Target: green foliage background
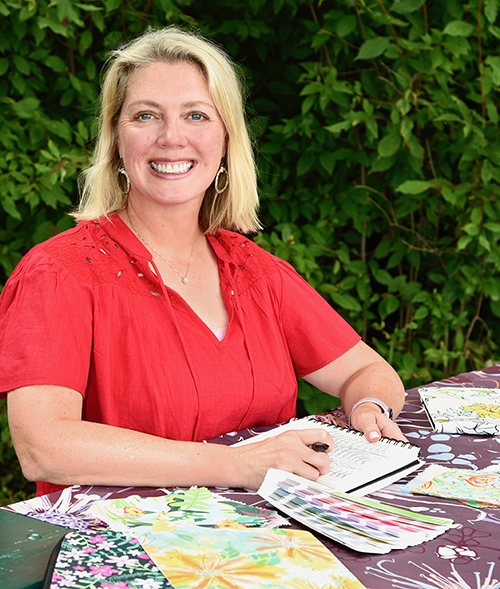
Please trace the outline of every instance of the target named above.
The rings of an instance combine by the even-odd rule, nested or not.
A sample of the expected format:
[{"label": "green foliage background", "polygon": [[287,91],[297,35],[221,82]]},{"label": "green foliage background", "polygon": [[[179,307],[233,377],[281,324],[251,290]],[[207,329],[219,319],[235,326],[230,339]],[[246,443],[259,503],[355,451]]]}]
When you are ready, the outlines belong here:
[{"label": "green foliage background", "polygon": [[[0,0],[0,285],[30,247],[73,224],[65,212],[77,201],[76,179],[92,148],[100,76],[109,50],[151,26],[178,24],[196,29],[224,45],[237,62],[248,87],[248,116],[258,152],[264,231],[255,238],[258,243],[292,263],[378,351],[395,366],[408,388],[496,362],[499,355],[494,336],[500,326],[500,208],[498,202],[500,177],[499,106],[500,74],[498,0],[336,0],[154,0]],[[10,442],[3,404],[0,408],[0,447],[3,469],[0,473],[0,502],[17,500],[33,489],[22,481]],[[300,383],[300,412],[316,412],[332,404],[312,388]]]}]

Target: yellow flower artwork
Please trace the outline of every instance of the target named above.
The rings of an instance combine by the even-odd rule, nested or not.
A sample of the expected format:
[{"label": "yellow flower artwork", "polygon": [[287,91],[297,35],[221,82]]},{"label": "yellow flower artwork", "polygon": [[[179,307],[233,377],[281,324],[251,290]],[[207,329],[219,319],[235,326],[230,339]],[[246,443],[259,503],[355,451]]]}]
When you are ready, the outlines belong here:
[{"label": "yellow flower artwork", "polygon": [[364,589],[362,583],[318,540],[309,532],[301,530],[267,529],[203,529],[184,526],[175,532],[149,532],[141,537],[142,544],[148,554],[176,589],[275,589],[279,587],[289,587],[299,589]]}]

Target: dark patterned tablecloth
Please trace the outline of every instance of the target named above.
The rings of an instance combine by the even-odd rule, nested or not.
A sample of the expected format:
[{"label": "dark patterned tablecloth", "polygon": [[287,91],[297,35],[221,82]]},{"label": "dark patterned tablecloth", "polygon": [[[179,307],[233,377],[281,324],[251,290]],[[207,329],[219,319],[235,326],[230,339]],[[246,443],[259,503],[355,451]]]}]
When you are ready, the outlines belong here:
[{"label": "dark patterned tablecloth", "polygon": [[[374,499],[420,513],[454,519],[454,527],[435,539],[411,548],[382,555],[367,555],[353,551],[319,536],[320,540],[351,570],[368,589],[500,589],[500,507],[487,507],[468,504],[464,502],[423,495],[414,495],[404,489],[407,478],[369,495]],[[500,436],[491,437],[436,433],[432,431],[420,401],[417,389],[408,390],[405,406],[397,421],[408,439],[419,446],[426,465],[437,464],[445,466],[478,469],[494,464],[500,464]],[[162,490],[146,488],[73,487],[70,494],[55,493],[31,502],[12,505],[10,509],[53,522],[68,525],[64,511],[76,522],[88,503],[98,498],[137,495],[147,496],[161,494]],[[448,386],[500,388],[500,364],[480,371],[462,374],[430,385],[437,386]],[[217,489],[224,495],[256,506],[266,506],[266,502],[257,494],[238,489]],[[262,429],[231,433],[210,442],[229,444],[259,433]],[[342,412],[337,411],[332,414],[339,420],[346,419]],[[302,527],[292,522],[293,527]],[[57,503],[57,510],[51,509]]]}]

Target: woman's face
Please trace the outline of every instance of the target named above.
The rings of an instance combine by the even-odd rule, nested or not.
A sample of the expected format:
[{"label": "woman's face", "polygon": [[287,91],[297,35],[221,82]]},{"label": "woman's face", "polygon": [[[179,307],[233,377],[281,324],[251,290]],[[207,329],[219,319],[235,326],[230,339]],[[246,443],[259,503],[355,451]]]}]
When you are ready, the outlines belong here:
[{"label": "woman's face", "polygon": [[131,183],[129,198],[144,205],[149,203],[180,205],[188,202],[200,207],[207,188],[214,179],[226,149],[225,127],[210,95],[207,81],[196,65],[185,62],[171,64],[158,62],[138,70],[131,75],[126,97],[119,117],[117,146]]}]

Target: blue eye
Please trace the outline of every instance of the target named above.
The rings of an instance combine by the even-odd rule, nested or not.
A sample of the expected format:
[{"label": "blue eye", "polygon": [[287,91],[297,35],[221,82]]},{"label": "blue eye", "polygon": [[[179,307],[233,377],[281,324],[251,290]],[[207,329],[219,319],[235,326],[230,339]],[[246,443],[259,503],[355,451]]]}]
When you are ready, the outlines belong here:
[{"label": "blue eye", "polygon": [[142,113],[137,117],[141,120],[151,120],[152,116],[152,114],[150,113]]},{"label": "blue eye", "polygon": [[202,120],[206,118],[205,115],[204,115],[200,113],[192,113],[190,116],[192,119],[197,121]]}]

